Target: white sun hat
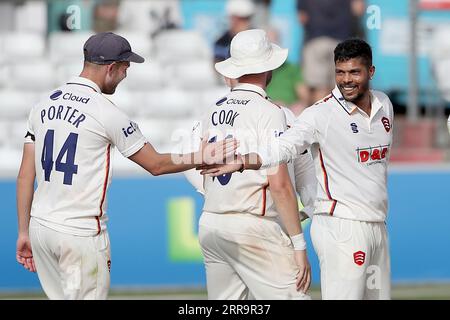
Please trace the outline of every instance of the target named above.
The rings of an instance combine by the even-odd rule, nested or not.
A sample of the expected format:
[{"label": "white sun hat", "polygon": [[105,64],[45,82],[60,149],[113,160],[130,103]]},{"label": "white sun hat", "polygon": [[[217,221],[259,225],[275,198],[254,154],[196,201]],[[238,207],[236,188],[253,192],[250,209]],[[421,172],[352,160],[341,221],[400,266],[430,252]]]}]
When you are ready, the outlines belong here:
[{"label": "white sun hat", "polygon": [[260,29],[252,29],[240,32],[232,39],[230,47],[230,53],[231,57],[224,61],[215,64],[215,69],[224,76],[232,79],[236,79],[247,74],[257,74],[276,69],[282,65],[286,61],[288,54],[288,49],[282,49],[277,45],[270,42],[265,31]]},{"label": "white sun hat", "polygon": [[228,0],[227,4],[226,5],[226,11],[229,17],[230,16],[235,16],[243,18],[246,18],[252,16],[255,12],[255,7],[254,3],[250,0]]}]

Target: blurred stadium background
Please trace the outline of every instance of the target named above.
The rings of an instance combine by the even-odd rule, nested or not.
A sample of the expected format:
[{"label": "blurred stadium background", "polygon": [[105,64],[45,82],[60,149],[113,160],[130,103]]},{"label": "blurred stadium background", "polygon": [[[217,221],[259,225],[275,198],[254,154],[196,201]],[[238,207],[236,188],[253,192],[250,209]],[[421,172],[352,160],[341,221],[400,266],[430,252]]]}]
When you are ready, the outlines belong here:
[{"label": "blurred stadium background", "polygon": [[[131,65],[127,78],[110,98],[136,122],[152,144],[160,151],[171,151],[179,137],[177,130],[189,130],[192,123],[201,117],[203,110],[227,92],[227,88],[213,71],[214,43],[228,27],[225,0],[50,0],[46,1],[0,1],[0,212],[0,299],[43,298],[37,276],[24,270],[15,262],[15,245],[17,229],[15,202],[15,180],[21,160],[21,151],[29,109],[38,97],[82,71],[82,44],[92,33],[111,30],[128,38],[133,49],[148,59],[141,65]],[[450,142],[446,123],[450,108],[450,1],[436,0],[365,0],[362,15],[357,19],[361,33],[372,46],[377,70],[372,86],[387,93],[393,102],[396,114],[389,180],[390,202],[388,224],[391,247],[392,275],[394,286],[393,297],[400,299],[450,299],[450,204],[449,200],[450,166]],[[127,299],[206,299],[204,270],[197,238],[197,223],[202,207],[202,199],[181,175],[154,178],[117,153],[114,159],[114,177],[109,193],[109,227],[112,246],[112,298]],[[289,61],[299,72],[302,55],[303,31],[297,15],[295,0],[254,0],[256,9],[251,25],[273,31],[279,43],[290,49]],[[317,259],[309,243],[314,277],[313,297],[319,298],[319,272]],[[301,96],[290,104],[293,109],[302,108]],[[272,92],[275,96],[279,94],[274,86]],[[307,233],[309,225],[307,221],[304,226]]]}]

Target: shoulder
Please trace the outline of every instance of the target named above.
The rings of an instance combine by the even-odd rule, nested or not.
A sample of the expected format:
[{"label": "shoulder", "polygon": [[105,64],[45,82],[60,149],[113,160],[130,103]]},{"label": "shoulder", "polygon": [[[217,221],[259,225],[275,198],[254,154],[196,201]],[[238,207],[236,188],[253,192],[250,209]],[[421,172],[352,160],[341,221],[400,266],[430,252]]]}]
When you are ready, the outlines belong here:
[{"label": "shoulder", "polygon": [[264,113],[270,115],[285,115],[285,112],[284,112],[282,107],[272,101],[268,99],[265,99],[261,97],[259,97],[255,99],[257,103],[261,108]]},{"label": "shoulder", "polygon": [[295,122],[296,118],[295,114],[288,108],[286,107],[282,107],[282,109],[285,115],[287,124],[289,126],[293,123]]},{"label": "shoulder", "polygon": [[386,102],[387,102],[391,103],[390,98],[389,99],[388,95],[381,91],[375,90],[371,90],[371,92],[375,98],[376,97],[381,103]]},{"label": "shoulder", "polygon": [[338,103],[332,94],[330,94],[316,102],[312,105],[304,110],[301,114],[305,113],[311,115],[317,115],[324,116],[328,117],[335,109],[335,108],[338,104]]},{"label": "shoulder", "polygon": [[392,103],[388,95],[383,92],[375,90],[371,90],[372,95],[377,99],[386,111],[387,112],[390,114],[394,113],[393,112],[393,108]]},{"label": "shoulder", "polygon": [[123,111],[107,97],[102,94],[98,93],[93,96],[93,103],[98,111],[98,115],[101,121],[105,124],[105,122],[113,122],[113,123],[124,120],[124,119],[128,119],[128,115]]}]

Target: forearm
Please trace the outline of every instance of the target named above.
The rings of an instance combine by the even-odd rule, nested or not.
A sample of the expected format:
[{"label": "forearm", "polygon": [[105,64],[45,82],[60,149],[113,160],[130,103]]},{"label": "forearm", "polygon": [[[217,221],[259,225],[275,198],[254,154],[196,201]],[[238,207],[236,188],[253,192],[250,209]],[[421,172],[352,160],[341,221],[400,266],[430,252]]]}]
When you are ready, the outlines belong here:
[{"label": "forearm", "polygon": [[16,193],[17,205],[18,225],[18,229],[19,233],[28,234],[29,223],[30,219],[31,206],[33,198],[34,192],[34,179],[19,176],[17,180],[17,186]]},{"label": "forearm", "polygon": [[201,164],[201,162],[196,161],[197,159],[196,153],[182,154],[171,154],[167,153],[165,154],[159,154],[157,164],[153,170],[152,174],[154,175],[167,174],[181,172],[187,170],[192,169]]},{"label": "forearm", "polygon": [[287,184],[286,187],[275,190],[270,191],[278,212],[280,216],[282,222],[286,229],[290,237],[302,233],[301,225],[298,213],[298,209],[297,200],[292,186]]}]

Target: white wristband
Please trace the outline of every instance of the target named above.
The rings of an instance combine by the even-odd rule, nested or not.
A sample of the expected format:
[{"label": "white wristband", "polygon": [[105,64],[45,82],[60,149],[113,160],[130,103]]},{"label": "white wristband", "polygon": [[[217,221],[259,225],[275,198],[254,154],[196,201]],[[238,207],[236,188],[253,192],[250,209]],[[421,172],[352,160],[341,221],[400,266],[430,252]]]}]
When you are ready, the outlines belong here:
[{"label": "white wristband", "polygon": [[306,250],[306,244],[303,233],[301,233],[290,237],[294,248],[294,250],[298,250],[303,251],[301,250]]}]

